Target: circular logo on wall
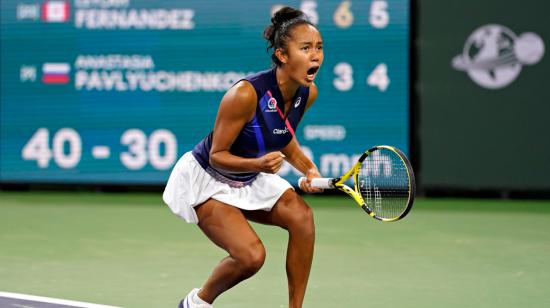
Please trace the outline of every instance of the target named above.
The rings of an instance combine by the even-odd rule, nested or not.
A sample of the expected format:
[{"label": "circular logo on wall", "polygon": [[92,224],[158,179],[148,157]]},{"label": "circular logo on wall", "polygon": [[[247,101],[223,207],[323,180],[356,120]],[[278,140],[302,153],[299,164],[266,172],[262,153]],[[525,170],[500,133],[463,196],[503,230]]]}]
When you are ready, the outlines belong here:
[{"label": "circular logo on wall", "polygon": [[524,65],[533,65],[540,61],[544,54],[545,48],[544,43],[540,36],[532,32],[525,32],[518,37],[515,33],[506,27],[496,24],[489,24],[476,29],[468,38],[465,43],[462,54],[455,56],[452,61],[452,66],[456,69],[462,71],[466,71],[470,78],[479,85],[485,88],[492,89],[497,89],[505,87],[511,83],[516,79]]}]

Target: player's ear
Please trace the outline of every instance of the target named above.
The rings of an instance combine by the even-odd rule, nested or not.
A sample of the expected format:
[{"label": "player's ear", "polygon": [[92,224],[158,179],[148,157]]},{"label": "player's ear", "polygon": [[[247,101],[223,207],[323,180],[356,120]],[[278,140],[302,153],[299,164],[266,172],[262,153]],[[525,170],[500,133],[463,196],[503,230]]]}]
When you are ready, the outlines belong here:
[{"label": "player's ear", "polygon": [[275,55],[279,60],[281,63],[286,64],[288,60],[288,58],[285,52],[281,48],[277,48],[275,51]]}]

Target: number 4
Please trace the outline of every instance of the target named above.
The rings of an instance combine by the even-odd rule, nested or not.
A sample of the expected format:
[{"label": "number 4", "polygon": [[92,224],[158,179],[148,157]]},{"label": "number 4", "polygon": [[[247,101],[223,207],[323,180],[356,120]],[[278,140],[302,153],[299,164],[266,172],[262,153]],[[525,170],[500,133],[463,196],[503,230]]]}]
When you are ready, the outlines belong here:
[{"label": "number 4", "polygon": [[49,147],[49,133],[48,129],[44,128],[39,128],[31,138],[25,145],[22,151],[22,158],[26,160],[36,160],[39,168],[47,168],[52,157],[52,153]]},{"label": "number 4", "polygon": [[379,90],[383,92],[386,90],[390,83],[390,80],[387,73],[387,67],[385,63],[382,63],[376,66],[376,67],[368,77],[367,80],[367,84],[374,87],[378,87]]}]

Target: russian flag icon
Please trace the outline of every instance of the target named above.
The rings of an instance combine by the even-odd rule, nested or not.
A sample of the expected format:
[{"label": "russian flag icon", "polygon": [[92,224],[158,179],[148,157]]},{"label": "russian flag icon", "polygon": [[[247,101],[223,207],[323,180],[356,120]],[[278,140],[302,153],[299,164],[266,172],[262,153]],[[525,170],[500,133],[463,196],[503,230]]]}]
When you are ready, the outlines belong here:
[{"label": "russian flag icon", "polygon": [[68,63],[44,63],[42,67],[42,82],[45,84],[65,84],[69,82],[69,78],[70,66]]},{"label": "russian flag icon", "polygon": [[68,2],[64,1],[58,1],[47,1],[43,2],[41,10],[41,19],[45,22],[64,22],[68,21],[70,13],[70,7]]}]

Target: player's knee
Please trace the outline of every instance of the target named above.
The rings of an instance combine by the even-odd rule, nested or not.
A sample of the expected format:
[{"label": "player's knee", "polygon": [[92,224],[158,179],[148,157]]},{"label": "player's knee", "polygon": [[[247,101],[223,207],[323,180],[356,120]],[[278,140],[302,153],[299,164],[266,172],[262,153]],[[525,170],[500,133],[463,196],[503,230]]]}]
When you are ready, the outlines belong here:
[{"label": "player's knee", "polygon": [[258,242],[244,249],[239,254],[236,258],[241,268],[241,270],[245,276],[250,276],[256,273],[261,268],[264,263],[266,257],[266,253],[265,248],[261,242]]},{"label": "player's knee", "polygon": [[306,207],[300,212],[301,228],[302,232],[306,235],[314,236],[315,232],[315,228],[313,211],[310,207],[306,205]]},{"label": "player's knee", "polygon": [[309,237],[314,237],[315,233],[315,228],[313,210],[308,206],[304,203],[303,205],[297,206],[295,211],[293,213],[289,223],[289,231],[295,231],[299,232],[302,236]]}]

